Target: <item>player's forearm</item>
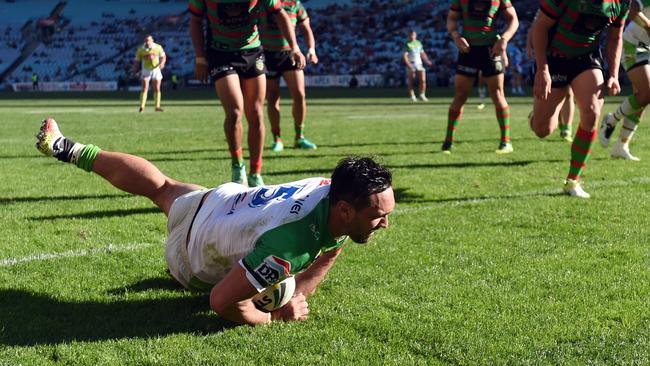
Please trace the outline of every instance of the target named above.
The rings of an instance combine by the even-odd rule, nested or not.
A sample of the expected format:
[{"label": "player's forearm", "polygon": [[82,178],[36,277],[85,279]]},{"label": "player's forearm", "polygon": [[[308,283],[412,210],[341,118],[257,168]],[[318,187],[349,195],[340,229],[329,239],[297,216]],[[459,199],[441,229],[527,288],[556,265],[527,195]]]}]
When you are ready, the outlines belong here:
[{"label": "player's forearm", "polygon": [[284,10],[280,10],[280,11],[274,14],[277,23],[282,33],[282,34],[289,44],[289,45],[292,50],[299,49],[296,39],[295,30],[292,24],[288,15]]},{"label": "player's forearm", "polygon": [[548,70],[547,50],[548,38],[548,30],[544,28],[536,23],[534,23],[533,33],[532,38],[533,48],[535,51],[535,60],[537,65],[538,71]]},{"label": "player's forearm", "polygon": [[307,297],[314,293],[317,287],[327,274],[335,262],[342,249],[340,248],[323,254],[305,271],[296,276],[296,288],[294,293],[302,293]]},{"label": "player's forearm", "polygon": [[272,319],[271,313],[265,313],[257,310],[251,300],[245,300],[234,304],[218,313],[221,317],[238,324],[244,324],[253,325],[270,323]]},{"label": "player's forearm", "polygon": [[506,41],[510,41],[514,36],[519,26],[519,23],[518,18],[515,11],[514,12],[514,8],[509,8],[513,10],[506,13],[509,15],[508,22],[508,26],[507,26],[505,31],[501,34],[501,38],[505,40]]},{"label": "player's forearm", "polygon": [[622,25],[621,28],[613,28],[610,32],[608,36],[607,43],[607,57],[609,72],[610,77],[618,79],[621,54],[622,54]]},{"label": "player's forearm", "polygon": [[309,49],[315,49],[315,40],[312,29],[311,28],[307,19],[301,23],[298,23],[308,48]]},{"label": "player's forearm", "polygon": [[458,30],[458,18],[457,20],[458,15],[455,15],[453,11],[450,11],[447,20],[446,24],[448,32],[453,40],[456,41],[458,37],[459,39],[461,36]]},{"label": "player's forearm", "polygon": [[205,48],[203,32],[203,18],[193,15],[190,19],[190,32],[192,43],[194,50],[196,58],[205,58]]}]

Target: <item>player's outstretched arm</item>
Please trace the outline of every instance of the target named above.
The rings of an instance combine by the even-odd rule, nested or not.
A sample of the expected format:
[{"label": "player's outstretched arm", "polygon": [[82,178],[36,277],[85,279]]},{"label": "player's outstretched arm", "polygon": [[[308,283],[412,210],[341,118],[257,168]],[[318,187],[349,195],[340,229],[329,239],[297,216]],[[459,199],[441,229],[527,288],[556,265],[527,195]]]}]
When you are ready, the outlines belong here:
[{"label": "player's outstretched arm", "polygon": [[296,293],[301,293],[308,297],[315,292],[316,288],[324,278],[335,262],[343,247],[341,247],[324,253],[305,271],[296,276]]},{"label": "player's outstretched arm", "polygon": [[280,9],[280,10],[273,14],[274,20],[278,25],[284,37],[288,42],[290,47],[291,47],[292,57],[295,62],[298,69],[303,69],[305,66],[305,58],[300,49],[297,42],[293,25],[288,15],[284,9]]},{"label": "player's outstretched arm", "polygon": [[255,288],[247,279],[244,269],[237,264],[226,276],[226,277],[214,286],[210,294],[210,307],[221,316],[235,323],[252,325],[269,323],[274,320],[303,320],[307,319],[308,311],[308,306],[305,297],[296,290],[294,297],[283,307],[270,313],[266,313],[258,310],[255,306],[251,299],[257,292]]}]

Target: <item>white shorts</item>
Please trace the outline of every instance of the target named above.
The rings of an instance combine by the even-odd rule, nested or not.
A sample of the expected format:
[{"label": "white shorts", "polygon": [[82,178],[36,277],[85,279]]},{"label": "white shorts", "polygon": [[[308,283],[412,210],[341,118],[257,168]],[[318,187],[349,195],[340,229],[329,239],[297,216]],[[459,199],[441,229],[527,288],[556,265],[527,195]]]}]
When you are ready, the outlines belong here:
[{"label": "white shorts", "polygon": [[[418,72],[425,71],[426,71],[423,65],[423,64],[419,63],[421,64],[414,64],[413,66],[414,70]],[[411,71],[411,70],[407,68],[406,70],[407,74],[412,72]]]},{"label": "white shorts", "polygon": [[155,69],[149,70],[142,68],[140,74],[140,79],[143,80],[147,80],[151,79],[156,80],[158,81],[163,79],[162,73],[159,67],[156,67]]},{"label": "white shorts", "polygon": [[174,278],[186,288],[199,289],[205,287],[210,284],[201,283],[193,274],[187,252],[187,244],[191,227],[197,212],[201,205],[203,199],[210,190],[206,189],[191,192],[178,197],[173,203],[170,209],[168,220],[168,236],[166,244],[166,259],[170,273]]}]

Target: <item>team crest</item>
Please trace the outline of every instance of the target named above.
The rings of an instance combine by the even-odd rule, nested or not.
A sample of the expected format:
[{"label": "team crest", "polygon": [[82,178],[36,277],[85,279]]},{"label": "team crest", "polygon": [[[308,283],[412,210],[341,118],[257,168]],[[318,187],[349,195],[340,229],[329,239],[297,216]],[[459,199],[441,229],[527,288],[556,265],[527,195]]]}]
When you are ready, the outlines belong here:
[{"label": "team crest", "polygon": [[264,68],[264,61],[261,59],[257,59],[255,62],[255,66],[257,70],[262,71]]}]

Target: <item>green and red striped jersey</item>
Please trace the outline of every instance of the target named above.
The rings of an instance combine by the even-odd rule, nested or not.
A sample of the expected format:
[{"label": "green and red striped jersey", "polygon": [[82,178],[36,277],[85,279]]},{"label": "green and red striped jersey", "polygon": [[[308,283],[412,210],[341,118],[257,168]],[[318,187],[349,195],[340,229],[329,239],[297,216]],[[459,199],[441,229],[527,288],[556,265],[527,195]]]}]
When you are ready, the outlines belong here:
[{"label": "green and red striped jersey", "polygon": [[194,16],[207,17],[209,26],[206,39],[206,47],[222,51],[235,51],[259,47],[261,43],[259,39],[258,26],[260,19],[281,10],[280,0],[189,0],[189,10]]},{"label": "green and red striped jersey", "polygon": [[452,0],[450,10],[461,13],[463,24],[462,36],[467,40],[470,45],[479,46],[493,45],[498,39],[495,27],[495,21],[497,16],[501,10],[512,7],[511,0]]},{"label": "green and red striped jersey", "polygon": [[[289,42],[284,37],[277,23],[274,18],[270,16],[267,16],[262,19],[262,27],[260,31],[261,42],[264,49],[269,50],[290,50]],[[300,0],[280,0],[282,8],[286,11],[295,29],[296,24],[305,21],[308,17],[308,15]]]},{"label": "green and red striped jersey", "polygon": [[630,0],[540,0],[540,10],[549,17],[557,21],[554,27],[549,30],[549,37],[548,54],[569,58],[574,58],[594,52],[599,46],[599,38],[603,31],[610,26],[615,27],[620,27],[624,25],[630,6]]}]

